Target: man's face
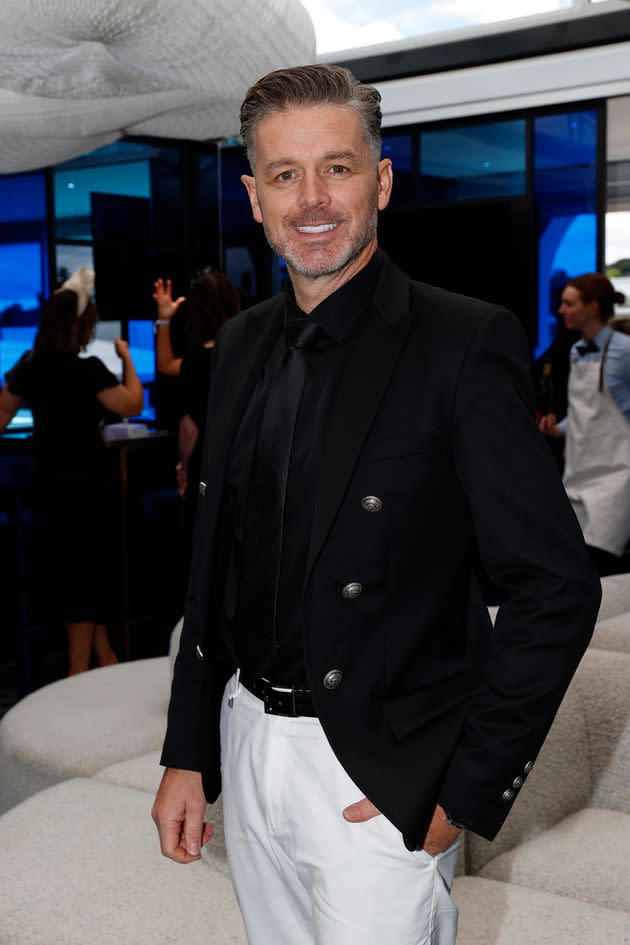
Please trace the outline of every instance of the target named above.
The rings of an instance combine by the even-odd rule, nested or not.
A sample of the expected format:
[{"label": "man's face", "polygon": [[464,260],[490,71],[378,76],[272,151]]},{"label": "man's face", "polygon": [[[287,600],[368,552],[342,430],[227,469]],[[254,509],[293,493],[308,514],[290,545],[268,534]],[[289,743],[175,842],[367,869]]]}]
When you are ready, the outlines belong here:
[{"label": "man's face", "polygon": [[255,220],[262,223],[270,246],[295,273],[312,278],[339,272],[376,237],[377,212],[387,206],[391,190],[391,161],[383,160],[377,166],[369,150],[357,112],[349,107],[331,105],[290,109],[268,115],[260,121],[255,131],[256,154],[255,177],[243,176]]}]

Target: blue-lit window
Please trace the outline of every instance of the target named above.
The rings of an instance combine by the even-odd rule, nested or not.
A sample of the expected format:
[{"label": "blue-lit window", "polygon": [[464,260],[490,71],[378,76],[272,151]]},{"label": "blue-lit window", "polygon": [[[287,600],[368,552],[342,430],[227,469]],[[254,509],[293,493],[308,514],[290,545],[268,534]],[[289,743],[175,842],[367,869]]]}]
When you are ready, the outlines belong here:
[{"label": "blue-lit window", "polygon": [[0,374],[4,375],[26,348],[30,347],[43,299],[47,293],[49,284],[46,215],[46,195],[45,176],[42,172],[0,177]]},{"label": "blue-lit window", "polygon": [[128,325],[128,337],[131,356],[140,380],[144,383],[155,381],[155,363],[153,322],[146,320],[129,320]]},{"label": "blue-lit window", "polygon": [[44,261],[42,257],[43,246],[35,241],[0,244],[0,317],[3,323],[10,322],[37,321],[39,314],[40,301],[44,286]]},{"label": "blue-lit window", "polygon": [[43,221],[46,216],[46,203],[45,180],[44,173],[0,176],[0,223],[21,223],[25,221]]},{"label": "blue-lit window", "polygon": [[99,166],[66,168],[62,165],[54,174],[54,195],[57,239],[92,240],[91,200],[93,193],[148,198],[151,194],[151,179],[149,161],[139,161]]},{"label": "blue-lit window", "polygon": [[22,355],[33,347],[37,329],[35,325],[30,326],[0,326],[0,383],[4,383],[4,379],[7,373],[18,361]]},{"label": "blue-lit window", "polygon": [[526,189],[526,122],[521,120],[470,125],[425,132],[420,134],[420,194],[422,202],[432,202],[489,198],[524,194]]},{"label": "blue-lit window", "polygon": [[535,356],[539,357],[553,341],[558,323],[557,307],[559,296],[567,279],[597,269],[597,112],[590,110],[542,116],[534,120],[534,193],[538,246],[538,320]]},{"label": "blue-lit window", "polygon": [[388,158],[392,161],[394,182],[390,205],[396,205],[407,204],[415,200],[415,171],[413,159],[413,146],[411,134],[390,134],[384,133],[382,140],[382,158]]}]

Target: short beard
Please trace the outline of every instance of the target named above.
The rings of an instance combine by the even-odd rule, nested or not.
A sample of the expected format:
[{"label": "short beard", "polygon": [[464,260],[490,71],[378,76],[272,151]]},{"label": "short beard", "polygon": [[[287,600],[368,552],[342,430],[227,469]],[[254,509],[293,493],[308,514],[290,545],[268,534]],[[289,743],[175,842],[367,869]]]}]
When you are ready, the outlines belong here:
[{"label": "short beard", "polygon": [[310,265],[304,260],[293,254],[288,244],[288,240],[284,241],[268,230],[263,219],[263,226],[267,240],[274,253],[283,259],[292,271],[306,278],[312,279],[335,274],[343,270],[356,259],[369,243],[375,238],[377,233],[378,217],[377,194],[375,193],[368,212],[362,222],[362,226],[353,245],[349,246],[341,256],[329,262],[322,260],[315,266]]}]

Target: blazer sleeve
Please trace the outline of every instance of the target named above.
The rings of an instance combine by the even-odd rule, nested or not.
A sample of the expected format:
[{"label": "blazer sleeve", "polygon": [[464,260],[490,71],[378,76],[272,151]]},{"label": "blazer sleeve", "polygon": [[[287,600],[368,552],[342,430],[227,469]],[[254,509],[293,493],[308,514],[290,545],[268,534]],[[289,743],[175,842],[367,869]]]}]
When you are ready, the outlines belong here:
[{"label": "blazer sleeve", "polygon": [[[203,638],[202,618],[195,591],[195,574],[201,567],[200,560],[203,556],[203,529],[200,523],[202,503],[198,501],[193,539],[193,548],[190,574],[185,602],[183,626],[173,674],[167,720],[167,728],[160,760],[160,764],[168,767],[199,771],[203,770],[202,755],[201,716],[202,712],[206,664],[195,656],[197,642]],[[213,394],[218,371],[220,330],[211,357],[211,380],[208,398],[208,411],[205,434],[205,444],[209,439],[209,432],[213,419]],[[204,468],[209,461],[205,447],[202,462],[202,476],[205,476]]]},{"label": "blazer sleeve", "polygon": [[451,434],[455,471],[466,494],[482,565],[504,596],[484,660],[481,683],[471,701],[470,707],[438,799],[453,818],[488,839],[495,837],[534,762],[591,636],[601,598],[601,588],[549,448],[534,422],[534,394],[530,378],[527,340],[519,322],[510,312],[497,308],[483,321],[470,342],[464,357],[454,399]]}]

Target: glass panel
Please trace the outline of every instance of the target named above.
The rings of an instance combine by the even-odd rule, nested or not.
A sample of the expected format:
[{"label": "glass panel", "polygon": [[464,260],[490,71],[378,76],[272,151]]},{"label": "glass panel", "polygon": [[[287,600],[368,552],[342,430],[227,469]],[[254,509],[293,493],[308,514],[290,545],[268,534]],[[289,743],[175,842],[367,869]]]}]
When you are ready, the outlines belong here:
[{"label": "glass panel", "polygon": [[625,302],[615,307],[616,315],[630,316],[630,210],[622,211],[608,212],[606,216],[605,252],[606,272],[616,289],[626,296]]},{"label": "glass panel", "polygon": [[151,193],[151,179],[149,162],[142,161],[93,167],[57,170],[54,174],[54,193],[57,239],[92,240],[91,202],[93,194],[105,194],[148,198]]},{"label": "glass panel", "polygon": [[617,315],[630,315],[630,96],[624,96],[608,100],[607,131],[607,206],[605,240],[605,258],[607,273],[617,290],[623,292],[626,296],[625,304],[616,307]]},{"label": "glass panel", "polygon": [[56,285],[59,286],[74,272],[81,266],[86,266],[93,269],[94,267],[93,250],[92,246],[85,246],[73,244],[66,244],[58,243],[56,247]]},{"label": "glass panel", "polygon": [[219,226],[219,198],[218,159],[216,149],[212,153],[195,155],[195,199],[193,207],[193,236],[194,258],[190,259],[192,272],[201,269],[208,264],[218,268],[220,264]]},{"label": "glass panel", "polygon": [[413,146],[411,134],[398,135],[384,133],[382,139],[382,158],[388,158],[392,161],[394,177],[394,185],[390,205],[411,204],[415,199],[415,177],[413,163]]},{"label": "glass panel", "polygon": [[243,147],[225,147],[220,150],[221,174],[221,217],[225,272],[241,291],[242,307],[271,295],[276,289],[277,268],[273,262],[274,257],[267,245],[262,226],[254,221],[245,189],[240,179],[243,174],[252,174]]},{"label": "glass panel", "polygon": [[44,283],[43,274],[42,245],[38,242],[20,242],[18,243],[0,243],[0,317],[3,324],[16,324],[33,323],[37,321]]},{"label": "glass panel", "polygon": [[38,321],[40,305],[48,287],[45,174],[41,173],[0,177],[0,325],[33,325]]},{"label": "glass panel", "polygon": [[130,320],[128,324],[128,338],[132,359],[140,380],[145,383],[155,380],[154,326],[152,321],[144,320]]},{"label": "glass panel", "polygon": [[31,174],[27,175],[13,175],[0,177],[0,223],[33,221],[40,221],[46,219],[46,201],[45,178],[43,174]]},{"label": "glass panel", "polygon": [[538,244],[538,320],[535,356],[540,357],[552,344],[557,332],[559,298],[568,278],[596,270],[597,263],[597,226],[596,203],[597,179],[597,114],[594,110],[542,116],[534,120],[534,195]]},{"label": "glass panel", "polygon": [[97,322],[92,340],[81,354],[82,357],[97,356],[118,379],[122,381],[123,373],[122,363],[115,352],[114,339],[122,334],[121,321],[101,321]]},{"label": "glass panel", "polygon": [[394,0],[385,6],[376,0],[366,0],[359,4],[350,0],[303,0],[303,5],[309,13],[315,26],[318,54],[333,52],[419,36],[429,33],[501,21],[562,9],[571,6],[572,0],[510,0],[506,2],[471,0],[451,0],[443,3],[412,0]]},{"label": "glass panel", "polygon": [[6,374],[17,362],[22,355],[33,347],[36,333],[36,325],[29,326],[1,326],[0,331],[0,377],[3,384]]},{"label": "glass panel", "polygon": [[524,194],[526,187],[526,125],[524,120],[471,125],[420,133],[420,196],[422,202],[432,202],[484,198]]}]

